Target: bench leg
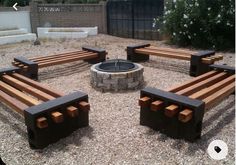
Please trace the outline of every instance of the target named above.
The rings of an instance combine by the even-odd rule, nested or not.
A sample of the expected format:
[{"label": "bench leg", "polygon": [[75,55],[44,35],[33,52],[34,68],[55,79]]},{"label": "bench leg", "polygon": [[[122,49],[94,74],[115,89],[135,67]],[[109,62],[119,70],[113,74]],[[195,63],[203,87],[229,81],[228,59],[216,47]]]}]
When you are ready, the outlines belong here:
[{"label": "bench leg", "polygon": [[[89,126],[89,109],[82,109],[79,104],[81,102],[88,102],[88,95],[81,92],[76,92],[71,94],[54,99],[29,108],[24,111],[25,123],[27,127],[28,137],[29,143],[31,148],[40,149],[44,148],[50,144],[57,142],[58,140],[67,136],[79,128]],[[52,120],[51,115],[55,110],[59,111],[63,116],[62,122],[56,123]],[[78,115],[73,117],[69,116],[67,112],[67,107],[72,105],[78,109]],[[45,127],[40,127],[35,123],[40,118],[44,118],[46,125]]]},{"label": "bench leg", "polygon": [[191,55],[190,66],[190,73],[189,71],[190,76],[191,76],[195,77],[205,73],[209,71],[210,70],[209,68],[209,64],[205,64],[202,62],[202,58],[208,57],[215,54],[215,52],[213,51],[203,51],[199,52],[195,54]]},{"label": "bench leg", "polygon": [[17,57],[13,59],[15,60],[13,61],[18,62],[23,65],[27,67],[26,69],[22,68],[21,69],[20,74],[21,74],[29,78],[36,80],[38,80],[38,64],[25,58],[26,57]]},{"label": "bench leg", "polygon": [[[204,113],[205,103],[199,100],[191,99],[185,96],[179,95],[173,94],[175,93],[168,92],[153,88],[146,88],[141,91],[141,98],[146,97],[150,98],[150,103],[157,100],[161,100],[163,103],[162,107],[156,111],[152,111],[149,106],[141,106],[140,117],[140,124],[147,126],[155,130],[157,130],[166,135],[173,138],[178,139],[184,139],[188,141],[193,142],[200,138],[201,134],[202,126],[202,122]],[[193,114],[191,120],[185,123],[181,122],[178,118],[179,113],[187,108],[191,109]],[[173,103],[178,106],[178,113],[171,117],[166,116],[165,112],[164,112],[166,107]]]},{"label": "bench leg", "polygon": [[127,60],[134,62],[144,62],[149,60],[149,55],[139,54],[140,53],[135,53],[135,49],[142,48],[144,48],[150,46],[150,44],[145,44],[141,45],[129,46],[127,48]]},{"label": "bench leg", "polygon": [[94,52],[92,53],[97,53],[98,55],[98,57],[93,59],[85,60],[84,61],[89,63],[91,64],[95,64],[97,63],[106,61],[106,57],[107,53],[104,49],[97,48],[87,47],[83,46],[82,49],[85,51]]}]

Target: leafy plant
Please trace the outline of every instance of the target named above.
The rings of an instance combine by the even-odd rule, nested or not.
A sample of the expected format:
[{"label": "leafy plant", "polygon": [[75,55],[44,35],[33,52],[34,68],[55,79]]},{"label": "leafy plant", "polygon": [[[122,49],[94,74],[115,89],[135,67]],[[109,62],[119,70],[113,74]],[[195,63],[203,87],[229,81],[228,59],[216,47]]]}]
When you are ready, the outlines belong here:
[{"label": "leafy plant", "polygon": [[235,38],[235,1],[233,0],[175,0],[172,1],[168,0],[165,4],[165,11],[164,16],[154,19],[154,23],[153,26],[158,27],[161,32],[170,36],[170,42],[182,46],[191,46],[199,48],[211,48],[219,50],[234,50]]}]

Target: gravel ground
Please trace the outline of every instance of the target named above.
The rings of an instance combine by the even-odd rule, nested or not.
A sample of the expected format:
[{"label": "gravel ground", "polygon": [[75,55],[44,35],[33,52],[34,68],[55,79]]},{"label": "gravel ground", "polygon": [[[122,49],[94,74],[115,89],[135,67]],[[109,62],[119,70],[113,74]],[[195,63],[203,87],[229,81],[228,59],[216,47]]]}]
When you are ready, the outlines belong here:
[{"label": "gravel ground", "polygon": [[[0,155],[5,163],[12,165],[17,164],[66,164],[70,165],[95,164],[173,164],[234,164],[235,138],[235,123],[235,100],[233,95],[230,96],[214,108],[205,114],[203,125],[202,138],[195,143],[189,143],[182,140],[176,140],[169,138],[164,135],[143,126],[139,126],[139,107],[137,103],[139,96],[139,91],[129,91],[121,93],[102,93],[91,88],[89,81],[89,69],[90,65],[79,62],[40,70],[39,81],[63,92],[68,93],[78,90],[88,93],[91,105],[90,118],[90,126],[76,131],[71,135],[64,139],[41,150],[31,150],[28,145],[27,138],[26,129],[23,118],[2,104],[0,104]],[[0,46],[0,68],[9,66],[13,58],[18,56],[33,57],[37,55],[44,55],[81,49],[81,45],[87,45],[98,46],[106,49],[109,53],[109,58],[126,58],[125,47],[129,45],[140,43],[148,43],[165,47],[166,45],[160,42],[126,39],[104,35],[100,35],[81,40],[71,40],[43,41],[40,46],[34,46],[30,43],[23,43],[10,45]],[[146,85],[163,89],[167,88],[185,81],[192,78],[188,75],[189,63],[184,61],[151,57],[150,62],[141,63],[145,66],[144,76],[145,76]],[[226,159],[219,161],[215,161],[210,158],[206,151],[210,141],[217,139],[225,141],[229,148],[229,153]],[[225,63],[234,67],[234,54],[224,53],[224,60],[220,63]]]}]

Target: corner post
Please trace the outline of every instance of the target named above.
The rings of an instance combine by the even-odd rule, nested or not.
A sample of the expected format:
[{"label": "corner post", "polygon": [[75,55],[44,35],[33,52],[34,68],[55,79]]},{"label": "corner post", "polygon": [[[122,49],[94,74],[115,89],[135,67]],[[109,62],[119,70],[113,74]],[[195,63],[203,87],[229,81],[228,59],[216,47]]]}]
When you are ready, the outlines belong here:
[{"label": "corner post", "polygon": [[15,60],[13,61],[18,62],[24,66],[28,67],[26,69],[22,68],[20,74],[21,74],[32,79],[38,80],[38,64],[35,62],[31,61],[24,57],[17,57],[13,59]]},{"label": "corner post", "polygon": [[98,57],[93,59],[85,60],[84,61],[89,63],[91,64],[95,64],[97,63],[106,61],[106,57],[107,53],[104,49],[99,48],[95,48],[84,46],[83,45],[82,50],[91,52],[99,54],[98,55]]},{"label": "corner post", "polygon": [[127,49],[127,60],[134,62],[139,62],[148,61],[149,59],[149,55],[140,54],[135,52],[135,49],[144,48],[150,46],[150,44],[143,44],[141,45],[128,46]]},{"label": "corner post", "polygon": [[191,55],[190,66],[190,76],[194,76],[195,77],[205,73],[209,71],[209,64],[205,64],[202,62],[202,58],[208,57],[214,55],[215,53],[215,51],[201,51],[199,52]]}]

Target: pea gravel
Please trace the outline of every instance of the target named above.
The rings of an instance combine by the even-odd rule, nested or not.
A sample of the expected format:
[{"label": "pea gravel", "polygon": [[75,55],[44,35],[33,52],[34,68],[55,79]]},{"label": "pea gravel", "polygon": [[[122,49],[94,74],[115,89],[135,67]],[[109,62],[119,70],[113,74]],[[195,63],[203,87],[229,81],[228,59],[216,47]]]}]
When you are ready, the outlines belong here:
[{"label": "pea gravel", "polygon": [[[145,164],[149,165],[156,164],[230,164],[234,164],[235,138],[235,100],[233,94],[227,98],[217,106],[205,114],[203,125],[202,138],[195,143],[191,143],[180,140],[171,139],[160,133],[139,125],[139,107],[137,103],[139,96],[139,90],[116,93],[102,93],[93,89],[90,85],[90,65],[82,62],[77,62],[68,64],[42,69],[38,80],[56,90],[62,91],[67,94],[78,90],[88,93],[91,105],[90,118],[90,127],[79,129],[66,138],[62,139],[58,142],[49,146],[42,150],[30,150],[27,140],[26,128],[24,124],[24,119],[0,103],[0,155],[5,163],[10,165],[21,164],[40,165],[44,164],[53,165],[65,164],[65,165],[102,164]],[[35,46],[31,43],[26,42],[17,44],[0,46],[0,68],[7,67],[10,65],[13,58],[18,56],[33,57],[37,55],[41,56],[81,49],[82,45],[98,46],[106,49],[109,53],[109,58],[126,58],[126,54],[125,49],[127,45],[143,43],[149,43],[159,46],[168,47],[163,42],[126,39],[100,34],[97,36],[79,40],[43,40],[40,45]],[[144,74],[146,85],[159,88],[164,89],[191,79],[188,75],[189,63],[184,61],[154,57],[152,56],[149,62],[142,63],[144,66]],[[210,142],[216,139],[222,140],[226,142],[229,148],[229,153],[225,159],[220,161],[215,161],[210,158],[206,151]],[[219,63],[234,66],[234,54],[218,52],[224,55],[224,60]]]}]

